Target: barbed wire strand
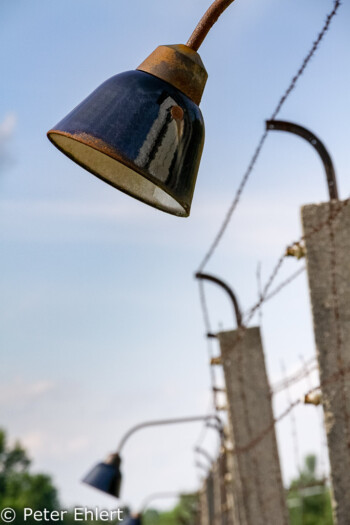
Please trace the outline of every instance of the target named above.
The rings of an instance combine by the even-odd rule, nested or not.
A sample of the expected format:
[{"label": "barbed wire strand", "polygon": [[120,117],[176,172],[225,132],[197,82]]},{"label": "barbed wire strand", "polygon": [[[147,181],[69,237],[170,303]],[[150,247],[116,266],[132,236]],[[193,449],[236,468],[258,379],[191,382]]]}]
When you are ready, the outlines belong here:
[{"label": "barbed wire strand", "polygon": [[[262,295],[262,274],[261,276],[262,270],[262,265],[260,260],[257,265],[256,275],[257,283],[258,300],[260,300]],[[259,324],[261,327],[262,323],[262,319],[263,315],[262,308],[260,308],[259,311]]]},{"label": "barbed wire strand", "polygon": [[[221,240],[230,222],[239,202],[244,189],[261,153],[269,131],[265,130],[262,135],[252,157],[247,169],[242,178],[233,200],[219,229],[218,232],[198,268],[197,272],[202,272],[205,267],[213,255]],[[336,14],[341,4],[341,0],[335,0],[332,11],[327,15],[325,23],[323,27],[308,53],[303,60],[301,65],[295,75],[292,79],[288,87],[278,102],[276,107],[269,120],[274,120],[277,116],[288,98],[296,86],[300,77],[301,77],[318,48],[328,30],[332,20]]]},{"label": "barbed wire strand", "polygon": [[[307,234],[302,235],[299,240],[291,243],[285,248],[282,254],[277,261],[265,285],[257,303],[248,310],[245,316],[244,325],[239,328],[236,344],[242,339],[249,323],[257,310],[261,308],[262,304],[273,297],[276,297],[285,287],[293,282],[305,269],[304,267],[300,269],[278,286],[275,290],[268,294],[268,292],[280,270],[286,257],[288,247],[302,242],[316,234],[324,228],[332,223],[345,207],[350,203],[350,199],[348,197],[345,201],[339,202],[336,210],[329,216],[327,220],[322,222],[316,226]],[[199,280],[201,305],[205,327],[208,334],[211,330],[211,327],[208,307],[205,294],[204,283]],[[212,384],[215,386],[215,374],[211,367]],[[209,350],[209,359],[213,354],[212,350]],[[216,393],[213,388],[215,402],[216,404]],[[208,345],[211,346],[211,341],[209,338]],[[276,393],[274,390],[272,393]]]},{"label": "barbed wire strand", "polygon": [[276,289],[271,292],[272,293],[266,295],[264,302],[265,303],[277,295],[286,287],[304,273],[306,269],[305,265],[304,267],[303,267],[299,269],[284,281],[276,287]]},{"label": "barbed wire strand", "polygon": [[[249,451],[264,439],[273,428],[278,423],[288,416],[292,410],[303,403],[303,399],[296,399],[277,417],[275,417],[271,424],[266,427],[263,431],[252,440],[244,446],[237,448],[237,447],[232,451],[234,455],[235,454],[245,453]],[[308,396],[316,391],[321,390],[326,386],[335,382],[336,382],[343,376],[350,374],[350,367],[346,367],[340,370],[338,370],[329,376],[326,380],[321,381],[319,385],[311,389],[306,393],[304,397]]]},{"label": "barbed wire strand", "polygon": [[285,379],[280,381],[273,386],[271,390],[272,394],[275,395],[283,391],[294,384],[299,382],[309,375],[313,371],[318,369],[318,364],[314,362],[316,361],[316,356],[315,356],[304,362],[305,363],[303,367],[299,369],[295,372]]},{"label": "barbed wire strand", "polygon": [[[325,227],[330,225],[343,210],[345,208],[349,205],[350,199],[349,197],[343,201],[339,202],[336,209],[328,219],[320,223],[309,231],[307,234],[303,234],[298,240],[287,245],[282,254],[277,261],[263,289],[262,295],[258,302],[248,310],[244,317],[244,326],[241,327],[241,331],[244,331],[244,327],[248,324],[256,312],[267,299],[267,293],[275,280],[286,258],[286,253],[290,247],[300,243],[320,232]],[[273,294],[275,297],[276,293]]]},{"label": "barbed wire strand", "polygon": [[[345,375],[350,373],[350,367],[343,368],[343,361],[338,361],[338,370],[327,378],[320,381],[319,385],[310,389],[302,399],[298,399],[292,402],[279,416],[274,418],[272,422],[268,426],[246,445],[234,448],[232,452],[235,455],[249,452],[261,442],[275,427],[275,425],[285,418],[298,406],[304,402],[305,397],[318,390],[322,390],[328,385],[338,381],[342,382],[343,389],[345,386]],[[298,242],[304,241],[319,232],[327,226],[330,228],[330,235],[334,235],[332,227],[333,222],[340,213],[349,203],[349,198],[344,201],[335,203],[338,204],[334,210],[334,203],[329,207],[333,210],[329,215],[327,220],[320,223],[300,238]],[[278,272],[281,267],[285,257],[286,249],[283,255],[278,260],[263,290],[262,294],[257,303],[248,312],[249,314],[247,319],[251,318],[256,310],[261,307],[265,300],[269,297],[267,293]],[[337,295],[336,270],[336,255],[334,239],[331,237],[330,241],[333,246],[331,257],[332,285],[333,295],[333,305],[335,309],[334,315],[338,320],[340,315]],[[244,325],[238,329],[238,336],[236,339],[236,345],[241,340],[248,326]],[[340,331],[336,335],[336,346],[341,348],[342,343]],[[307,367],[303,374],[309,373],[312,369]],[[347,424],[349,421],[345,414]],[[289,283],[293,281],[287,279]],[[310,362],[314,361],[313,357]],[[299,377],[303,375],[299,373]],[[337,348],[338,353],[340,348]]]},{"label": "barbed wire strand", "polygon": [[[293,444],[295,465],[298,473],[300,473],[300,460],[299,445],[296,419],[294,411],[291,411],[290,414],[291,429]],[[287,385],[285,389],[288,406],[292,404],[292,399],[290,389],[287,381]],[[281,370],[285,380],[287,376],[285,365],[282,359],[281,362]]]}]

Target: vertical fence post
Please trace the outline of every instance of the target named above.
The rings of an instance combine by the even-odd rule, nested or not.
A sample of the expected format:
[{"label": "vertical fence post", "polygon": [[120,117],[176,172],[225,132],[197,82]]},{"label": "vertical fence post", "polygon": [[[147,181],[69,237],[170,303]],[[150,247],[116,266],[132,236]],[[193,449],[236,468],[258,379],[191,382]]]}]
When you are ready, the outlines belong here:
[{"label": "vertical fence post", "polygon": [[209,525],[212,525],[214,522],[215,509],[214,504],[214,485],[213,472],[209,470],[208,476],[206,480],[206,491],[207,499],[208,517]]},{"label": "vertical fence post", "polygon": [[244,507],[244,511],[239,509],[240,515],[244,514],[242,523],[249,525],[288,525],[288,517],[275,433],[270,390],[266,372],[264,356],[259,327],[223,332],[217,334],[220,344],[227,394],[230,424],[234,449],[234,468],[233,472],[235,492],[239,507]]},{"label": "vertical fence post", "polygon": [[241,525],[241,523],[236,515],[236,511],[232,486],[233,479],[232,478],[232,469],[230,468],[228,452],[224,447],[218,459],[218,462],[220,471],[221,489],[222,515],[222,525]]},{"label": "vertical fence post", "polygon": [[207,495],[207,480],[204,480],[199,496],[200,516],[200,525],[210,525],[209,518],[208,498]]},{"label": "vertical fence post", "polygon": [[212,466],[213,485],[214,515],[213,525],[224,525],[223,520],[222,494],[221,476],[219,459],[214,462]]},{"label": "vertical fence post", "polygon": [[[235,462],[235,457],[232,453],[232,451],[226,449],[225,458],[225,469],[226,473],[225,478],[226,498],[227,504],[227,521],[228,525],[247,525],[244,507],[242,499],[242,492]],[[232,440],[232,432],[230,429],[229,433]]]},{"label": "vertical fence post", "polygon": [[302,220],[305,238],[307,266],[318,360],[320,371],[321,386],[332,478],[334,515],[337,525],[346,525],[350,523],[350,351],[350,207],[344,202],[334,201],[317,205],[307,205],[302,208]]}]

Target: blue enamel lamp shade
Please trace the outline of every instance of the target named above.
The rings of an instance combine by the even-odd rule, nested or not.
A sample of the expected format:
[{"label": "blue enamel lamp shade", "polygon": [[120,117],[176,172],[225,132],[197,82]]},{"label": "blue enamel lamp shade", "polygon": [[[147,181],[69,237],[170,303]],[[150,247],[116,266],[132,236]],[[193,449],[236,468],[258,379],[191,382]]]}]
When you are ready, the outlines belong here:
[{"label": "blue enamel lamp shade", "polygon": [[[201,63],[199,55],[185,46],[159,46],[138,69],[115,75],[101,85],[52,129],[48,133],[48,138],[62,152],[81,166],[112,186],[154,207],[174,215],[185,217],[189,214],[204,141],[204,122],[198,105],[207,74]],[[183,70],[187,76],[181,77]],[[154,67],[154,54],[157,62]]]},{"label": "blue enamel lamp shade", "polygon": [[122,476],[120,469],[121,460],[119,454],[113,454],[108,457],[106,461],[99,463],[83,478],[83,482],[107,494],[119,498],[120,490]]}]

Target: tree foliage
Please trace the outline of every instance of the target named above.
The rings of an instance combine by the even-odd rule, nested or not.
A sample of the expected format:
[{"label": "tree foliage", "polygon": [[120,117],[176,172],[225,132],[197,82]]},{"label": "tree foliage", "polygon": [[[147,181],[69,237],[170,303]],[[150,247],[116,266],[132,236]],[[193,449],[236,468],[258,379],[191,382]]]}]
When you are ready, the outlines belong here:
[{"label": "tree foliage", "polygon": [[288,494],[288,504],[290,511],[290,525],[333,525],[330,491],[324,480],[317,476],[317,459],[315,455],[308,455],[305,458],[303,467],[298,478],[292,481]]},{"label": "tree foliage", "polygon": [[[12,446],[8,444],[5,431],[0,429],[0,510],[8,507],[16,511],[16,518],[12,523],[15,525],[23,525],[24,509],[29,508],[35,511],[61,511],[57,490],[54,486],[50,477],[45,474],[34,474],[30,472],[30,461],[26,452],[18,442]],[[63,520],[58,522],[68,525],[73,525],[75,523],[73,512],[69,512],[63,516]],[[29,525],[36,525],[39,521],[35,521],[33,516],[28,516],[25,522]],[[57,520],[45,520],[45,523],[52,524],[57,524]],[[106,521],[94,521],[93,524],[101,525]],[[86,521],[84,525],[88,525],[93,522]],[[117,523],[117,519],[115,521],[109,523]]]},{"label": "tree foliage", "polygon": [[159,512],[149,509],[144,515],[143,525],[194,525],[196,522],[196,518],[198,506],[198,493],[186,494],[181,495],[178,504],[170,511],[158,513]]},{"label": "tree foliage", "polygon": [[[18,442],[11,446],[7,443],[6,433],[0,429],[0,507],[5,508],[9,507],[15,510],[17,517],[13,523],[23,524],[23,509],[27,507],[36,510],[48,509],[50,511],[58,509],[59,507],[57,491],[53,485],[50,476],[43,474],[32,474],[29,472],[30,462],[26,452]],[[29,518],[26,523],[37,523]]]}]

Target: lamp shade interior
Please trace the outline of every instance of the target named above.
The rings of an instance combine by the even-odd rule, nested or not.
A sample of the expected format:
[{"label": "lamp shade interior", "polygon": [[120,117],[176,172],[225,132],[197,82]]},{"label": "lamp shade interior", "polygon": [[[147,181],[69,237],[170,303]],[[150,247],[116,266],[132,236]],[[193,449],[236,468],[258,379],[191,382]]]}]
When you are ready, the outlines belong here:
[{"label": "lamp shade interior", "polygon": [[187,216],[186,209],[170,195],[150,180],[131,168],[104,153],[76,140],[76,139],[63,135],[52,133],[50,137],[54,144],[69,157],[80,165],[100,178],[128,194],[138,198],[146,203],[175,215],[182,216]]}]

